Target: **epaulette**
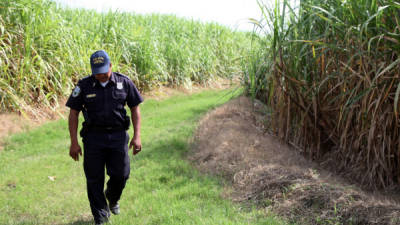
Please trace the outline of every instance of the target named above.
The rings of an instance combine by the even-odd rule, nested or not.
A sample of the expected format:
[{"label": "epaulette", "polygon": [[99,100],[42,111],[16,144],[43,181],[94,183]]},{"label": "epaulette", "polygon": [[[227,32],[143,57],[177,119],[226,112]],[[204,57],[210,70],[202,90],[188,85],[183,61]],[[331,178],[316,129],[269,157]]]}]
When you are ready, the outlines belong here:
[{"label": "epaulette", "polygon": [[82,78],[78,81],[78,83],[81,82],[88,82],[88,78],[92,77],[90,76],[92,75],[87,75],[89,76],[86,76]]},{"label": "epaulette", "polygon": [[86,79],[90,77],[91,77],[91,75],[87,75],[89,76],[86,76],[80,79],[82,80]]},{"label": "epaulette", "polygon": [[116,72],[114,72],[116,75],[121,76],[125,78],[129,78],[128,79],[130,78],[126,75]]}]

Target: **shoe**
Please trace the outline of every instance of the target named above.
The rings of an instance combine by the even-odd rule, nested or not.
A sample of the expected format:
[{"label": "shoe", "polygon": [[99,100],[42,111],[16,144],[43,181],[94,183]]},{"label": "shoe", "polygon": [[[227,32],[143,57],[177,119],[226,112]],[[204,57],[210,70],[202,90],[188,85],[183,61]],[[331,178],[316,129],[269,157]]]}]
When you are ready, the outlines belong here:
[{"label": "shoe", "polygon": [[99,220],[100,221],[95,222],[95,225],[102,225],[107,223],[108,221],[108,217],[106,217]]},{"label": "shoe", "polygon": [[111,212],[115,215],[116,215],[120,214],[120,210],[118,202],[113,204],[110,203],[109,206]]},{"label": "shoe", "polygon": [[106,215],[104,216],[100,216],[100,218],[98,218],[97,222],[95,218],[95,224],[97,225],[101,225],[105,224],[109,222],[109,219],[111,215],[109,209],[107,208],[106,210],[102,210],[104,214],[105,211]]},{"label": "shoe", "polygon": [[[118,202],[113,203],[109,201],[109,208],[111,212],[115,215],[116,215],[120,214],[120,210]],[[109,200],[108,195],[108,189],[106,189],[105,192],[106,199]]]}]

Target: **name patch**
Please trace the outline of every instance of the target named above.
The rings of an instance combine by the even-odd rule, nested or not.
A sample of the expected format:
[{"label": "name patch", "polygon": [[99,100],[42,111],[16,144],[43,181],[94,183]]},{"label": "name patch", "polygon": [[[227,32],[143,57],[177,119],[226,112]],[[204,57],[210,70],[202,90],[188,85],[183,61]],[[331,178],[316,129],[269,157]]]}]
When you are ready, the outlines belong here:
[{"label": "name patch", "polygon": [[86,98],[91,98],[96,97],[96,94],[90,94],[86,95]]}]

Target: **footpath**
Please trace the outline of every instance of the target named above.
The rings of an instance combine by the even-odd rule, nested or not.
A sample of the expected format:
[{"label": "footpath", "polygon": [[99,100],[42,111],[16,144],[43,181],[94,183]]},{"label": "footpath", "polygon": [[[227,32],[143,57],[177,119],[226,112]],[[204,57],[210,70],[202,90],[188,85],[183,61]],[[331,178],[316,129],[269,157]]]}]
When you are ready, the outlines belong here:
[{"label": "footpath", "polygon": [[[121,214],[117,216],[112,216],[110,224],[117,225],[148,224],[166,225],[189,224],[284,224],[281,220],[261,209],[244,207],[239,203],[235,203],[223,196],[224,190],[221,179],[199,173],[186,158],[190,147],[190,141],[201,117],[210,110],[223,104],[239,93],[231,90],[208,90],[193,94],[180,94],[160,100],[148,99],[141,105],[142,123],[142,140],[143,148],[141,153],[131,158],[131,174],[120,202]],[[68,156],[69,146],[69,137],[66,119],[60,119],[55,121],[46,121],[37,126],[9,136],[6,140],[0,154],[0,224],[35,224],[80,225],[93,224],[86,192],[85,180],[82,165],[82,159],[77,163]],[[128,132],[132,135],[132,129]]]},{"label": "footpath", "polygon": [[[353,184],[309,161],[289,146],[282,143],[274,136],[267,132],[268,125],[264,106],[245,97],[236,98],[240,92],[229,90],[208,90],[192,94],[172,93],[173,97],[153,98],[147,99],[141,107],[143,116],[142,135],[143,151],[136,157],[131,157],[131,176],[121,202],[122,215],[112,217],[112,224],[271,224],[400,224],[399,194],[372,193],[364,191]],[[7,119],[1,127],[16,133],[3,139],[0,157],[0,224],[59,224],[78,225],[91,224],[91,216],[86,194],[82,160],[77,163],[68,157],[69,138],[66,120],[40,121],[34,126],[21,122],[18,116],[0,115]],[[20,123],[20,127],[14,131],[11,123]]]}]

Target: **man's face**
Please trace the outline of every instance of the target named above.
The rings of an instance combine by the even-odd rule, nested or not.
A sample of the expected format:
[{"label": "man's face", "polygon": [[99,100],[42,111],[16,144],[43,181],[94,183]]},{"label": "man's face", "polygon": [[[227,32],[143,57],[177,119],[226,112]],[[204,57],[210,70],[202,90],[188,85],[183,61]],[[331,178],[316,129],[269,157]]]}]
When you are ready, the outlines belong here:
[{"label": "man's face", "polygon": [[110,63],[110,67],[108,72],[107,73],[99,74],[95,74],[95,79],[96,79],[100,82],[105,82],[109,80],[111,76],[112,71],[111,69],[111,65]]}]

